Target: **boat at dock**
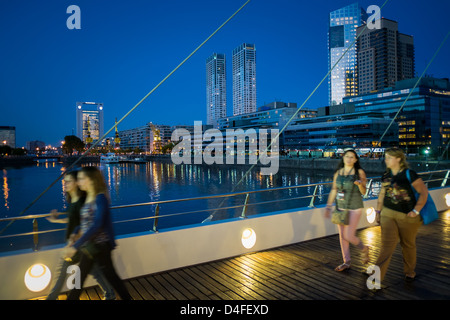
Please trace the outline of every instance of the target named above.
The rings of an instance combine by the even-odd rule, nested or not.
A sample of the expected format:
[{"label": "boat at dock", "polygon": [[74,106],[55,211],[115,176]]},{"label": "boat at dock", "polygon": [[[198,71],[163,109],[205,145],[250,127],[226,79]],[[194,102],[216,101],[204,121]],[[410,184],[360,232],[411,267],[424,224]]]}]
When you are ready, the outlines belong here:
[{"label": "boat at dock", "polygon": [[100,161],[101,163],[108,164],[113,164],[120,163],[120,157],[113,153],[108,153],[105,155],[101,156]]}]

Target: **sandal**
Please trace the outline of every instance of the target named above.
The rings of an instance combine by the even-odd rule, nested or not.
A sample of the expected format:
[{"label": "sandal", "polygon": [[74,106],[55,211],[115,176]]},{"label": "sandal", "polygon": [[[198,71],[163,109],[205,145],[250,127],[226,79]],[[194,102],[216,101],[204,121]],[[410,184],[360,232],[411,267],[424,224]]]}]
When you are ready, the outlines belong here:
[{"label": "sandal", "polygon": [[362,260],[363,264],[368,264],[370,259],[369,253],[370,249],[370,247],[368,246],[366,246],[365,249],[362,250],[363,254],[363,258]]},{"label": "sandal", "polygon": [[335,268],[335,271],[341,272],[346,270],[350,269],[350,264],[348,263],[344,263]]}]

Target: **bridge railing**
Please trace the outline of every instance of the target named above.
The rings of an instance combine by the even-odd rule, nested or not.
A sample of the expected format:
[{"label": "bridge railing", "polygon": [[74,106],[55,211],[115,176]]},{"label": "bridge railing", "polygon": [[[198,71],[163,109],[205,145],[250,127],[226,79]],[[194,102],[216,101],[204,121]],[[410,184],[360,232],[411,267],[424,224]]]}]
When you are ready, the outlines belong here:
[{"label": "bridge railing", "polygon": [[[131,225],[131,227],[124,227],[121,233],[126,234],[144,232],[157,232],[171,225],[160,228],[160,221],[165,220],[180,221],[180,217],[191,217],[182,223],[174,224],[178,227],[238,217],[244,219],[248,216],[294,208],[311,208],[326,203],[331,187],[332,181],[245,191],[196,197],[146,202],[133,204],[111,206],[114,217],[115,230],[118,225]],[[12,248],[19,248],[17,244],[12,245],[16,239],[29,239],[20,241],[22,248],[30,248],[29,238],[32,237],[32,248],[37,251],[40,247],[40,241],[43,236],[51,234],[65,232],[65,228],[41,228],[40,226],[45,224],[53,226],[55,224],[43,223],[44,219],[50,217],[50,213],[32,214],[24,216],[4,218],[0,219],[0,224],[13,221],[17,222],[22,221],[25,225],[11,234],[0,235],[0,242],[9,241]],[[422,178],[429,188],[434,188],[447,186],[450,178],[450,170],[438,170],[418,173]],[[367,178],[367,191],[363,198],[367,199],[377,198],[381,185],[381,176]],[[208,201],[207,208],[200,208],[192,202]],[[135,216],[129,212],[133,209],[139,210],[139,215]],[[146,207],[148,215],[142,212]],[[182,208],[189,209],[182,211],[176,211]],[[62,237],[55,241],[61,243]],[[5,251],[5,244],[0,251]]]}]

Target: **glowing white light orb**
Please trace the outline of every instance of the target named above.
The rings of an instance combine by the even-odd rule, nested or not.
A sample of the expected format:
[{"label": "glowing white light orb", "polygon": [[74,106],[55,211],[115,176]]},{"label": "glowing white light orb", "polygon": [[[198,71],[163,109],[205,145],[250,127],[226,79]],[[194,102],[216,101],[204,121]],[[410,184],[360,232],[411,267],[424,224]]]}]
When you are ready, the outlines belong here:
[{"label": "glowing white light orb", "polygon": [[366,210],[367,220],[369,223],[373,223],[375,221],[376,217],[376,210],[372,207],[371,207]]},{"label": "glowing white light orb", "polygon": [[30,291],[35,292],[39,292],[45,289],[49,285],[51,278],[51,273],[49,269],[46,265],[38,263],[33,265],[26,271],[24,281],[26,286]]},{"label": "glowing white light orb", "polygon": [[242,239],[241,237],[242,244],[246,249],[250,249],[251,248],[255,245],[256,241],[256,234],[254,230],[250,228],[246,228],[243,232],[242,235]]}]

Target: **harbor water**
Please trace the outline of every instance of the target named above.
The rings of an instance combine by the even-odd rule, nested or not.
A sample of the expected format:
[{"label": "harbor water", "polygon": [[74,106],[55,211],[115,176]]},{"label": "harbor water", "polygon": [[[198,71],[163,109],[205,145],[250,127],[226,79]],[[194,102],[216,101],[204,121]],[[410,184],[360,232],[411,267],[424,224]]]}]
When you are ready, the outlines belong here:
[{"label": "harbor water", "polygon": [[[245,191],[251,191],[331,181],[333,171],[323,171],[317,172],[292,168],[280,168],[276,175],[261,175],[259,168],[246,166],[175,165],[170,162],[151,161],[143,164],[126,163],[114,164],[91,163],[82,165],[98,166],[102,172],[108,185],[112,207],[123,206],[128,207],[112,209],[115,232],[119,235],[153,230],[155,222],[155,212],[158,211],[157,229],[160,230],[199,223],[237,217],[241,216],[246,195]],[[48,191],[25,212],[22,211],[66,170],[63,164],[55,161],[41,161],[32,166],[16,168],[3,168],[1,172],[0,218],[49,213],[53,209],[63,212],[67,207],[62,179],[57,181]],[[34,247],[36,241],[38,247],[64,242],[64,224],[51,223],[44,218],[15,221],[11,223],[3,220],[0,227],[3,232],[0,236],[0,252]],[[247,202],[246,215],[250,215],[307,206],[311,200],[307,196],[314,192],[314,187],[305,187],[258,193],[250,193]],[[245,192],[237,196],[178,202],[163,202],[168,200],[193,198],[226,194],[231,192]],[[318,196],[315,203],[324,203],[326,197],[321,195],[329,193],[329,184],[316,189]],[[6,237],[11,234],[33,232],[33,220],[37,231],[45,233],[39,234],[37,239],[31,235],[16,237]],[[153,204],[142,206],[128,206],[149,202]],[[44,232],[52,229],[62,229],[57,232]],[[264,201],[265,205],[254,205]],[[282,201],[278,199],[290,199]]]}]

